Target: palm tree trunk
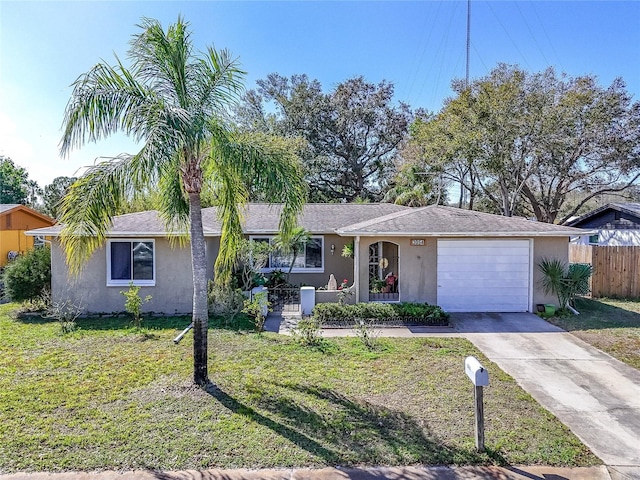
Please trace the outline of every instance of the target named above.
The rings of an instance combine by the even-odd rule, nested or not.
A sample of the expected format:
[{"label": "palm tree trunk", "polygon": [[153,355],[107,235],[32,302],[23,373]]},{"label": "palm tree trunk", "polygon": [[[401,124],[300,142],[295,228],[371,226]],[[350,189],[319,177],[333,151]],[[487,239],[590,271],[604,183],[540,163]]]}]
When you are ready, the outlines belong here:
[{"label": "palm tree trunk", "polygon": [[193,290],[193,312],[192,317],[194,336],[194,382],[199,385],[204,385],[209,382],[208,375],[208,316],[205,243],[203,230],[200,197],[199,193],[189,193],[191,250],[194,292]]},{"label": "palm tree trunk", "polygon": [[297,258],[298,253],[296,249],[294,248],[292,251],[292,260],[288,270],[287,277],[287,284],[290,284],[290,276],[295,262]]}]

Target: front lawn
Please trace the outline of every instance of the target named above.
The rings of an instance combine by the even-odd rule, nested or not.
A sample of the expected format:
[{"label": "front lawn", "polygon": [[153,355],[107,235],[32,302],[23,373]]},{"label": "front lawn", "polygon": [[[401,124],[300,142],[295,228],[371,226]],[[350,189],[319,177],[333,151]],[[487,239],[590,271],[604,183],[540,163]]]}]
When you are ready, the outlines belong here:
[{"label": "front lawn", "polygon": [[581,315],[558,318],[550,318],[550,322],[570,332],[590,344],[635,368],[640,369],[640,300],[590,299],[577,299],[576,308]]},{"label": "front lawn", "polygon": [[[206,392],[191,385],[191,333],[177,346],[171,340],[190,320],[183,318],[145,320],[148,330],[142,334],[128,327],[128,319],[81,320],[79,331],[62,336],[57,323],[38,319],[14,320],[7,315],[11,306],[0,306],[0,472],[149,468],[161,470],[214,468],[361,465],[459,464],[501,463],[582,466],[602,463],[563,426],[466,340],[441,338],[379,339],[377,352],[365,349],[357,338],[332,339],[315,348],[298,346],[291,337],[215,328],[210,331],[210,376],[219,388]],[[474,453],[472,387],[462,368],[466,355],[476,355],[490,371],[491,385],[485,389],[486,441],[488,453]]]}]

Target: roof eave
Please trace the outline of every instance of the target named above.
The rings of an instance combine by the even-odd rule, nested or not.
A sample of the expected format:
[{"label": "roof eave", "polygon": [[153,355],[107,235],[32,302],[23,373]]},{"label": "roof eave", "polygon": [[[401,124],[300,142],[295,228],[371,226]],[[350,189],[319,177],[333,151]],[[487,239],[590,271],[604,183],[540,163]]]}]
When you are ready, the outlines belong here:
[{"label": "roof eave", "polygon": [[489,236],[494,237],[549,237],[570,237],[591,234],[596,231],[587,230],[579,232],[562,231],[552,232],[518,231],[510,232],[497,232],[493,231],[485,232],[397,232],[353,232],[337,231],[338,234],[345,236],[352,236],[375,237],[381,236],[402,237],[485,237]]}]

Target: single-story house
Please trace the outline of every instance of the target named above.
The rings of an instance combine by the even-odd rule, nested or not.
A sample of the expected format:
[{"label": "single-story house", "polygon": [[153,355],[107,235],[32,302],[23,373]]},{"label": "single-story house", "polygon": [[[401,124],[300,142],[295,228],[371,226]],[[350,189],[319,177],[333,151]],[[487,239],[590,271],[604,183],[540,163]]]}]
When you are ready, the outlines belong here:
[{"label": "single-story house", "polygon": [[[533,311],[537,303],[553,303],[556,299],[543,293],[538,285],[541,275],[536,266],[542,257],[553,257],[567,262],[569,237],[581,234],[578,229],[443,206],[414,208],[388,204],[306,204],[297,222],[313,236],[293,266],[291,283],[325,287],[332,273],[340,284],[344,279],[354,288],[356,301],[410,301],[437,304],[449,311],[481,311],[508,312]],[[77,278],[69,278],[63,252],[56,237],[52,242],[52,294],[54,299],[70,298],[92,312],[123,311],[124,298],[118,293],[132,281],[141,287],[141,294],[154,296],[146,308],[155,312],[186,313],[192,309],[192,280],[189,248],[171,245],[157,212],[148,211],[114,217],[106,245],[95,253]],[[249,204],[244,212],[244,233],[250,239],[269,242],[276,235],[281,205]],[[203,222],[207,253],[208,276],[213,277],[213,265],[219,249],[220,227],[214,208],[203,209]],[[273,253],[265,270],[288,269],[290,258]],[[61,226],[31,231],[31,235],[59,235]],[[352,243],[354,247],[353,258],[342,257],[343,246]]]},{"label": "single-story house", "polygon": [[591,211],[567,223],[567,226],[598,231],[587,235],[582,235],[574,239],[574,243],[585,245],[614,246],[640,246],[640,203],[610,203]]},{"label": "single-story house", "polygon": [[36,246],[40,246],[44,244],[45,237],[42,235],[28,236],[24,233],[29,230],[52,226],[57,222],[54,219],[42,214],[31,208],[21,204],[0,204],[0,268],[5,266],[12,259],[22,254]]}]

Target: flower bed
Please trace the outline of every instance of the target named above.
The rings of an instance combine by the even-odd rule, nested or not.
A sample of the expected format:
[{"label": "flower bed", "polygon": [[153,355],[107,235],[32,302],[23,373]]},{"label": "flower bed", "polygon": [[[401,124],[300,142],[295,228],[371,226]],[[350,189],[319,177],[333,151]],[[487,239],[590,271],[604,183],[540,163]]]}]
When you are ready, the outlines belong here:
[{"label": "flower bed", "polygon": [[361,320],[375,326],[394,326],[417,325],[442,326],[448,325],[449,315],[438,306],[421,303],[360,303],[353,305],[329,303],[315,305],[313,315],[323,326],[350,327]]}]

